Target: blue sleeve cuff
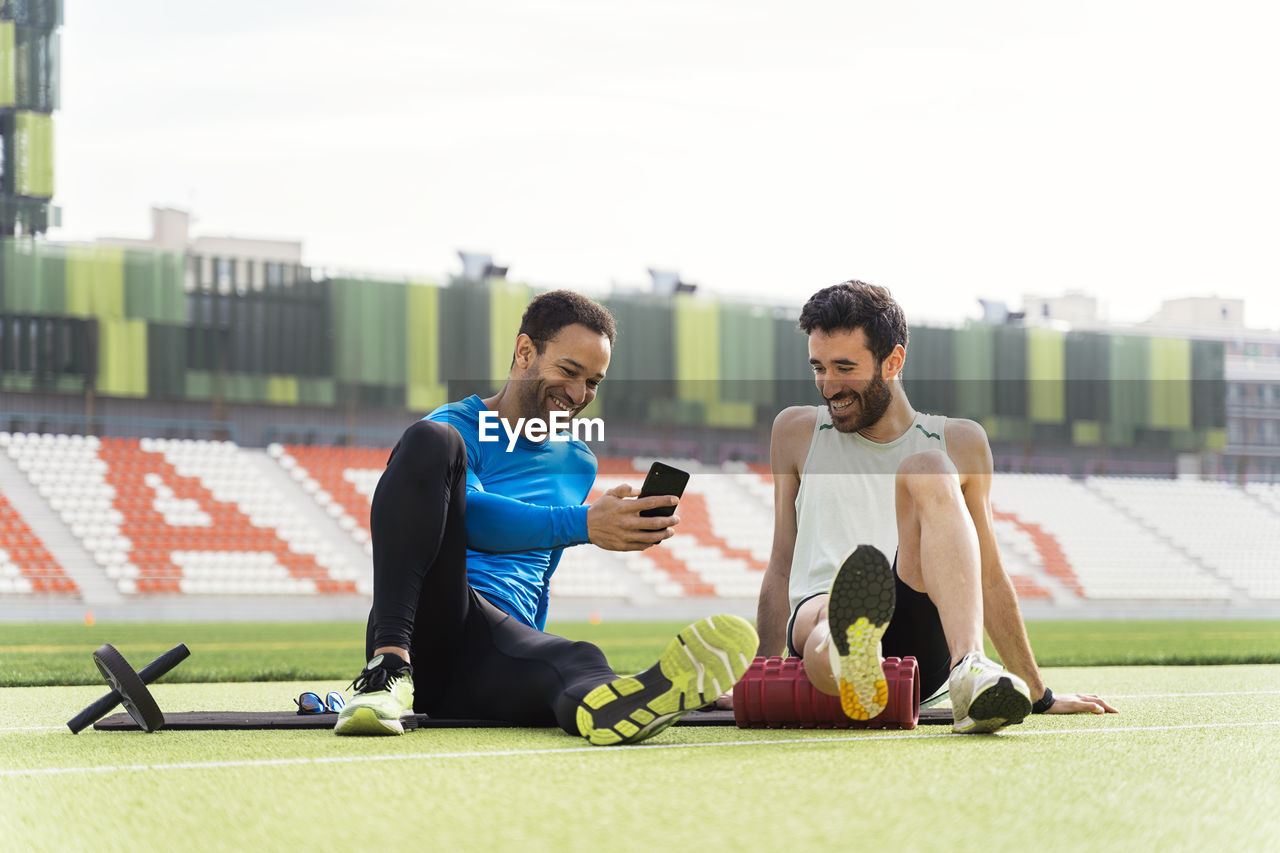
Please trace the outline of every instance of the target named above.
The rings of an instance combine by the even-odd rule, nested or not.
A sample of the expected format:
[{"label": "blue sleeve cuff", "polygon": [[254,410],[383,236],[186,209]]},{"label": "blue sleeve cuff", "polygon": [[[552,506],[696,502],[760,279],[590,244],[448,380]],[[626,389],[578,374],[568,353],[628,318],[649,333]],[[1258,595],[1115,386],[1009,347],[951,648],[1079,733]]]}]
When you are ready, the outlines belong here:
[{"label": "blue sleeve cuff", "polygon": [[538,506],[469,487],[467,495],[466,521],[468,544],[472,549],[492,553],[507,553],[563,547],[587,543],[587,505],[555,507]]}]

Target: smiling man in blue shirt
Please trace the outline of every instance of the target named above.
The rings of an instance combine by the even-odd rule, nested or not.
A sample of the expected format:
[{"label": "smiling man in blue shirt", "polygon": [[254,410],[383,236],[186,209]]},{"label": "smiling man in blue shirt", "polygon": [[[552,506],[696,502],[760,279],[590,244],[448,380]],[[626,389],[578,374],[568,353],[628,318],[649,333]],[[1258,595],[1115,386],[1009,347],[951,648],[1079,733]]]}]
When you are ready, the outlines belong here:
[{"label": "smiling man in blue shirt", "polygon": [[336,734],[400,734],[402,714],[411,710],[441,717],[481,718],[530,725],[557,725],[596,744],[634,743],[656,734],[685,713],[712,701],[742,676],[758,644],[754,627],[737,616],[723,615],[700,620],[680,631],[650,670],[620,679],[597,647],[544,633],[550,579],[565,548],[588,544],[614,551],[644,550],[673,536],[679,517],[640,517],[642,511],[678,503],[672,496],[637,498],[631,486],[617,486],[590,505],[583,504],[596,477],[596,459],[586,444],[566,434],[549,434],[541,426],[577,415],[593,400],[608,368],[616,332],[612,316],[602,306],[576,293],[556,290],[533,299],[522,318],[507,382],[496,395],[446,404],[409,428],[393,451],[373,497],[371,512],[375,593],[365,645],[370,661],[353,684],[357,693],[339,714]]}]

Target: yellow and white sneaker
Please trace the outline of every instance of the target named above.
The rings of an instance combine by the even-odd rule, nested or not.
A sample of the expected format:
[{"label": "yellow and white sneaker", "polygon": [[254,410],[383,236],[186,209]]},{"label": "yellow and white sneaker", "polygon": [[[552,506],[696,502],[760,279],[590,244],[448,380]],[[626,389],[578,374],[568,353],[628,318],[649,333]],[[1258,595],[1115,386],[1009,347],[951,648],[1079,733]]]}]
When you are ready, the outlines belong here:
[{"label": "yellow and white sneaker", "polygon": [[356,692],[351,701],[341,708],[333,731],[339,735],[399,735],[405,732],[400,717],[413,710],[413,679],[411,666],[396,655],[376,655],[367,665],[351,686]]},{"label": "yellow and white sneaker", "polygon": [[828,649],[834,674],[838,682],[842,708],[847,716],[856,720],[869,720],[883,713],[888,701],[888,684],[881,664],[880,643],[893,614],[895,603],[895,582],[892,569],[884,555],[874,546],[860,545],[842,564],[833,582],[828,601],[828,623],[831,639]]},{"label": "yellow and white sneaker", "polygon": [[655,665],[638,675],[620,678],[597,687],[588,693],[577,710],[578,731],[594,745],[635,744],[657,734],[685,714],[711,703],[735,684],[747,670],[758,646],[758,637],[753,625],[740,617],[722,614],[697,621],[679,632],[666,648]]},{"label": "yellow and white sneaker", "polygon": [[971,652],[953,669],[949,677],[949,689],[954,719],[953,730],[957,733],[992,733],[1008,725],[1020,724],[1031,711],[1032,704],[1028,687],[1022,679],[1006,670],[979,652]]}]

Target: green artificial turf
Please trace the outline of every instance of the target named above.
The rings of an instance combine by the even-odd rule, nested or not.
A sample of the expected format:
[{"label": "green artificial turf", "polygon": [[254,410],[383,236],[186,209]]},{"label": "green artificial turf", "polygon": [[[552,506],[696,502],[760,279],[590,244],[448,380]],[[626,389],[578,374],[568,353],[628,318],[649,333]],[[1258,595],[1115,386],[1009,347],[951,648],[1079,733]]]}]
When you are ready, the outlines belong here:
[{"label": "green artificial turf", "polygon": [[[752,730],[675,727],[639,747],[592,747],[555,729],[422,730],[397,738],[338,738],[325,731],[219,732],[68,732],[62,723],[100,691],[91,685],[0,690],[0,837],[14,850],[343,850],[358,849],[582,851],[867,849],[874,850],[1002,851],[1273,850],[1280,827],[1280,666],[1050,668],[1044,674],[1057,692],[1102,692],[1123,710],[1118,716],[1037,716],[996,736],[961,737],[937,726],[905,731]],[[342,686],[334,681],[279,683],[159,684],[154,693],[165,709],[283,709],[300,690]]]},{"label": "green artificial turf", "polygon": [[[102,683],[90,653],[107,641],[117,647],[137,670],[177,643],[186,643],[193,654],[164,680],[171,682],[264,681],[327,679],[349,682],[363,666],[364,625],[357,623],[97,623],[91,627],[81,624],[0,624],[0,687]],[[1057,621],[1028,623],[1028,631],[1039,662],[1045,666],[1258,663],[1280,663],[1280,621]],[[548,629],[564,636],[598,643],[618,672],[635,672],[649,666],[682,624],[673,622],[609,622],[601,624],[553,623]]]}]

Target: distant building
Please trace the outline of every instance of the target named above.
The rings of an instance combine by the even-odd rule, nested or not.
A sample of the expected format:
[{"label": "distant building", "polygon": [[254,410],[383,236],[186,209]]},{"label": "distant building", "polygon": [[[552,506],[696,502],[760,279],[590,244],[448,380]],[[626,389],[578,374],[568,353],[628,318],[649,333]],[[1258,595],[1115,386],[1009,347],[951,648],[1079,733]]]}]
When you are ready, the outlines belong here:
[{"label": "distant building", "polygon": [[97,246],[154,249],[183,254],[185,271],[184,288],[188,293],[199,291],[215,291],[225,294],[233,291],[262,290],[267,287],[289,286],[309,277],[309,272],[302,264],[302,241],[206,235],[194,237],[190,234],[190,213],[176,208],[152,207],[152,236],[146,239],[107,237],[94,241]]},{"label": "distant building", "polygon": [[1096,298],[1077,291],[1058,296],[1025,295],[1023,305],[1027,325],[1057,325],[1072,329],[1158,336],[1178,335],[1197,340],[1220,341],[1224,346],[1226,442],[1219,460],[1223,473],[1233,479],[1263,479],[1280,482],[1280,333],[1246,328],[1243,299],[1208,296],[1163,300],[1160,309],[1143,323],[1134,325],[1109,323],[1100,317]]},{"label": "distant building", "polygon": [[59,65],[60,47],[58,30],[62,23],[62,0],[5,0],[0,3],[0,235],[40,234],[58,223],[58,210],[49,204],[54,194],[54,126],[52,114],[60,105]]}]

